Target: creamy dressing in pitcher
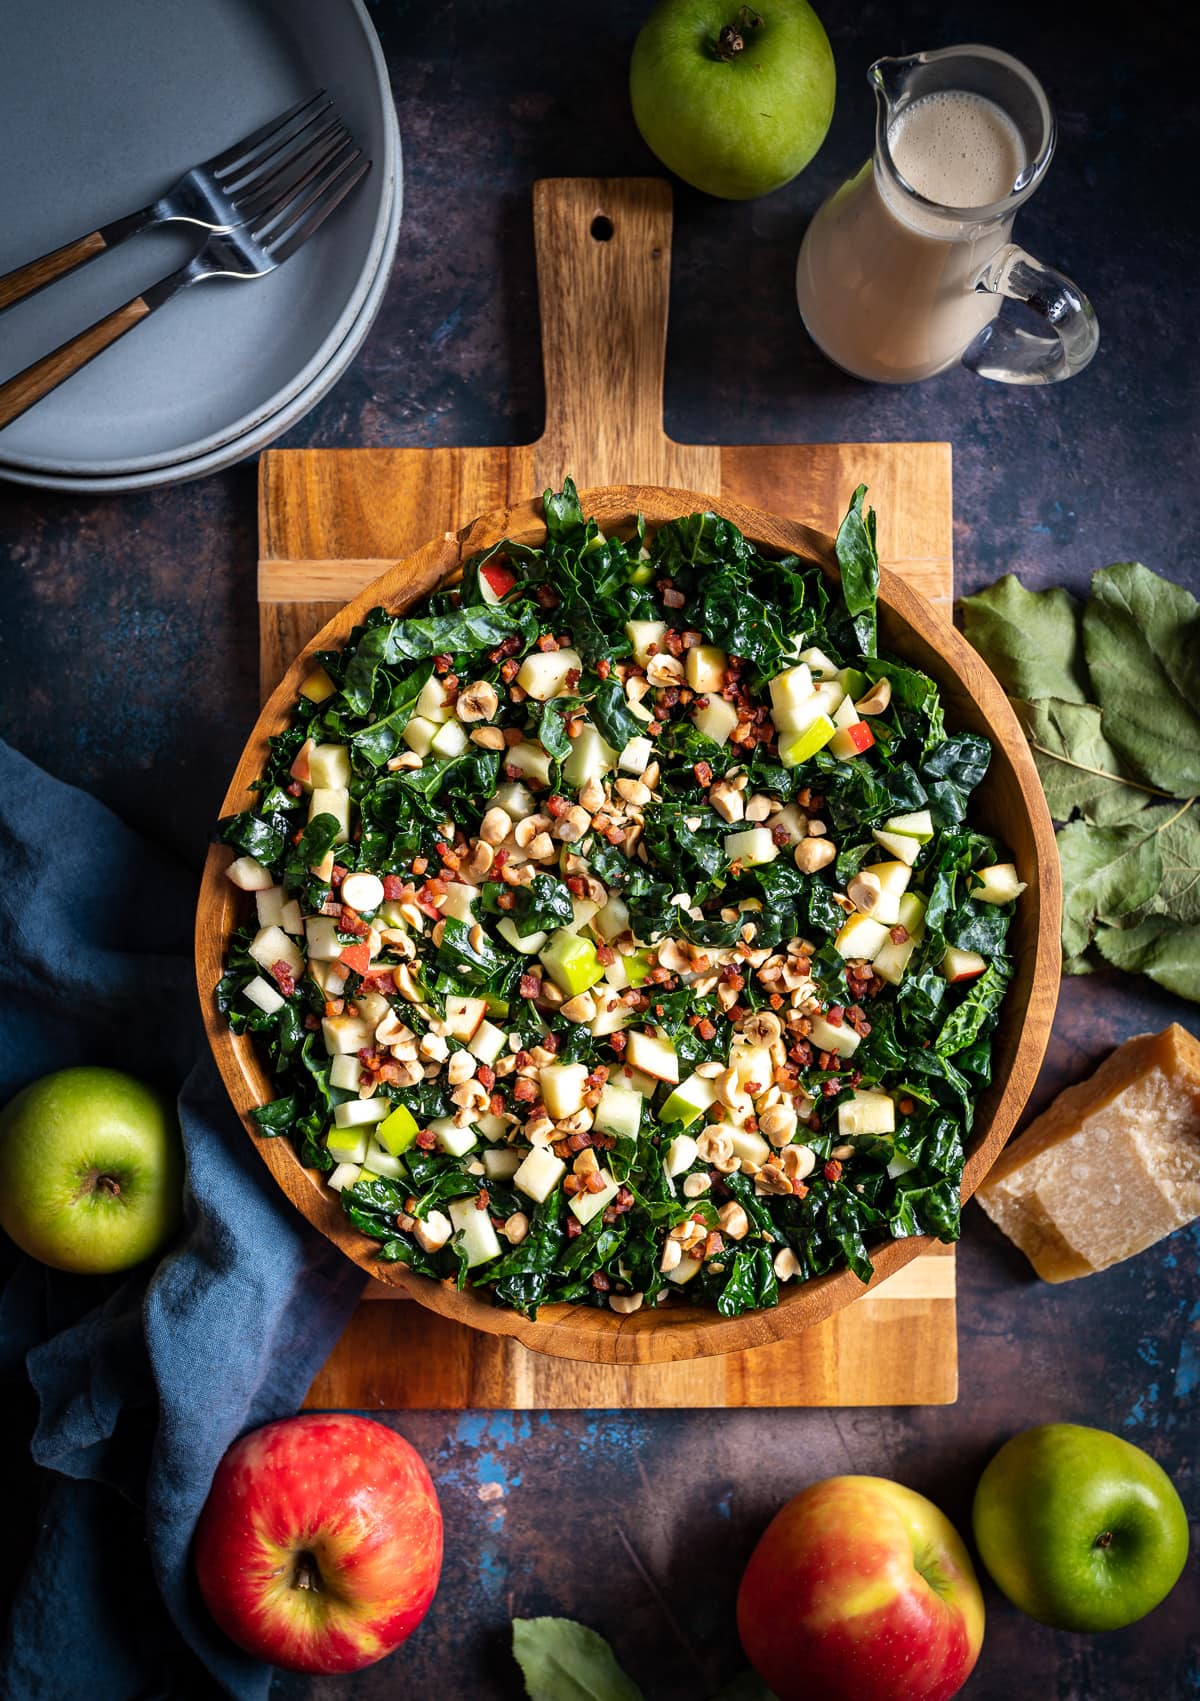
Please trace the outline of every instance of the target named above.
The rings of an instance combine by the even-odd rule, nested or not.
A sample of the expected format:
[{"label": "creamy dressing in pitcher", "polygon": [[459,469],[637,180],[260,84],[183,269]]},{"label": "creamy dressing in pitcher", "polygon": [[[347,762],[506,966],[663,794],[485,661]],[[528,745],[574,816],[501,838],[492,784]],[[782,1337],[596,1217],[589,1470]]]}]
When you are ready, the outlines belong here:
[{"label": "creamy dressing in pitcher", "polygon": [[871,160],[821,208],[805,236],[798,267],[798,297],[806,327],[826,355],[854,375],[877,382],[904,382],[931,376],[954,363],[976,334],[999,312],[1000,296],[974,292],[974,279],[1009,237],[1012,215],[982,225],[969,214],[1009,195],[1028,160],[1017,128],[999,106],[977,94],[948,88],[919,98],[900,110],[888,129],[888,147],[898,172],[921,197],[962,214],[958,219],[926,209]]}]

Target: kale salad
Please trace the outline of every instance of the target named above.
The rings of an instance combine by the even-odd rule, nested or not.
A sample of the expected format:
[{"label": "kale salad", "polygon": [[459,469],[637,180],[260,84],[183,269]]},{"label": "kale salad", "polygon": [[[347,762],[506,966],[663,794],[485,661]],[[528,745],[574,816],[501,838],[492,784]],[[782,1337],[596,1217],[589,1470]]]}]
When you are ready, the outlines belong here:
[{"label": "kale salad", "polygon": [[991,1035],[1012,969],[1004,942],[1021,886],[1003,848],[968,824],[969,800],[992,754],[987,738],[947,731],[933,680],[876,650],[876,520],[858,489],[837,537],[840,586],[803,559],[765,557],[727,520],[711,512],[605,537],[569,482],[545,496],[546,541],[538,548],[504,541],[467,565],[461,583],[403,616],[375,608],[342,650],[315,656],[289,729],[273,739],[253,808],[221,821],[219,837],[236,852],[228,876],[248,897],[215,997],[235,1032],[252,1034],[269,1060],[280,1095],[253,1113],[261,1134],[290,1138],[385,1261],[490,1293],[525,1314],[563,1300],[630,1312],[686,1300],[730,1316],[778,1303],[780,1287],[845,1266],[869,1280],[873,1243],[918,1234],[958,1237],[960,1181],[975,1096],[990,1079]]}]

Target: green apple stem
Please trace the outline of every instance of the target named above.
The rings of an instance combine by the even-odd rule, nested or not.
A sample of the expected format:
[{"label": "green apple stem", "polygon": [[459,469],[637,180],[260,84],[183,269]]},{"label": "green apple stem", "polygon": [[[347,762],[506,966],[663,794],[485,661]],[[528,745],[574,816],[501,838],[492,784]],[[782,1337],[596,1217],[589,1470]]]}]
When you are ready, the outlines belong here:
[{"label": "green apple stem", "polygon": [[1112,1545],[1113,1539],[1113,1535],[1111,1531],[1104,1531],[1095,1540],[1094,1546],[1101,1549],[1107,1549]]},{"label": "green apple stem", "polygon": [[289,1587],[319,1592],[323,1589],[323,1578],[315,1555],[310,1550],[303,1550],[296,1556]]},{"label": "green apple stem", "polygon": [[81,1199],[92,1194],[104,1194],[116,1198],[120,1197],[122,1191],[120,1182],[117,1177],[92,1168],[82,1179],[75,1199]]},{"label": "green apple stem", "polygon": [[716,57],[731,64],[744,49],[746,35],[764,26],[764,18],[750,7],[743,5],[732,22],[722,27],[713,45],[713,51]]}]

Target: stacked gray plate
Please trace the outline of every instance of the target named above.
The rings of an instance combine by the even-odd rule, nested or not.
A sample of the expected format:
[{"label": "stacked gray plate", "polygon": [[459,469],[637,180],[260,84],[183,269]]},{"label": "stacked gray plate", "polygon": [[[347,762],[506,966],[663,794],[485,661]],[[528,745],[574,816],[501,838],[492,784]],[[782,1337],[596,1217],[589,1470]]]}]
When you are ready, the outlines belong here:
[{"label": "stacked gray plate", "polygon": [[[0,434],[0,478],[77,492],[139,489],[202,476],[259,450],[305,415],[346,370],[366,336],[385,295],[403,207],[400,141],[383,54],[362,0],[58,0],[54,6],[6,7],[0,85],[6,144],[0,155],[0,274],[155,199],[177,176],[319,89],[326,89],[372,166],[366,178],[313,238],[277,271],[254,283],[214,281],[176,298]],[[136,237],[0,316],[0,377],[8,377],[170,271],[194,251],[196,238],[167,227]]]}]

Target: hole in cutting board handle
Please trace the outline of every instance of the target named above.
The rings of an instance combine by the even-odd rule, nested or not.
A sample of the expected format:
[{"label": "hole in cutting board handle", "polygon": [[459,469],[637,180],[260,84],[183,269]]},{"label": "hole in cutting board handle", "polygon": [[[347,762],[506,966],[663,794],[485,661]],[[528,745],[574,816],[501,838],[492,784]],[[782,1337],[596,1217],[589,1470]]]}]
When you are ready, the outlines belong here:
[{"label": "hole in cutting board handle", "polygon": [[605,242],[610,241],[614,234],[614,227],[610,218],[603,214],[599,214],[594,217],[590,227],[590,233],[595,240]]}]

